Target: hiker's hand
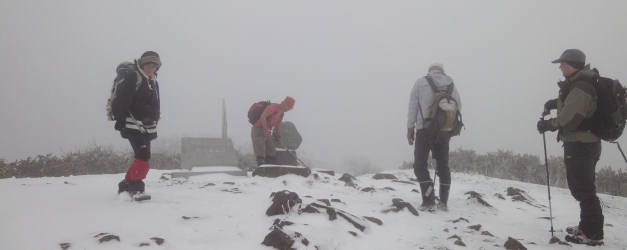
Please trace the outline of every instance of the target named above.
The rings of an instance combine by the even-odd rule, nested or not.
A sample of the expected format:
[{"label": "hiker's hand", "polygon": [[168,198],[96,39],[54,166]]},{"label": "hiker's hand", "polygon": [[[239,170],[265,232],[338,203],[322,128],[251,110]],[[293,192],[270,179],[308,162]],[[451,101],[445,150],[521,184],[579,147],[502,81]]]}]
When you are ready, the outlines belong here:
[{"label": "hiker's hand", "polygon": [[413,145],[415,136],[415,132],[414,128],[408,128],[407,133],[407,137],[409,145]]},{"label": "hiker's hand", "polygon": [[124,128],[126,123],[125,119],[119,119],[115,121],[115,125],[114,126],[115,130],[120,131]]},{"label": "hiker's hand", "polygon": [[548,100],[544,105],[544,110],[542,114],[542,116],[544,116],[549,115],[551,110],[556,109],[557,109],[557,99],[550,99],[552,100]]},{"label": "hiker's hand", "polygon": [[551,119],[547,120],[542,120],[542,119],[538,121],[537,126],[539,133],[543,133],[547,131],[553,131],[558,130],[552,124]]}]

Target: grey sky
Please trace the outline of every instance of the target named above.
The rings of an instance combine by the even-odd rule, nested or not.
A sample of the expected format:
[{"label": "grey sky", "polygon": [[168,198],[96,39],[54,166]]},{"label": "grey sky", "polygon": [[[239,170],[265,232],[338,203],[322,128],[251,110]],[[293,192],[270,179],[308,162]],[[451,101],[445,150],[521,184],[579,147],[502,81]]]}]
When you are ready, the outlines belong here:
[{"label": "grey sky", "polygon": [[[450,1],[69,1],[0,1],[0,157],[9,160],[39,154],[64,152],[95,144],[128,147],[105,118],[104,108],[116,64],[136,58],[147,49],[161,53],[163,64],[159,77],[162,101],[162,119],[158,132],[163,139],[181,136],[220,136],[220,101],[225,97],[229,112],[230,135],[238,147],[250,150],[250,132],[245,113],[254,101],[270,99],[278,103],[286,94],[296,98],[296,107],[284,118],[295,123],[304,137],[302,149],[310,157],[330,165],[340,164],[347,159],[368,159],[381,168],[393,168],[414,157],[405,139],[408,96],[414,81],[425,74],[431,62],[441,62],[455,81],[463,100],[466,129],[451,144],[452,149],[460,147],[485,152],[505,149],[521,153],[542,154],[542,139],[535,128],[544,101],[558,95],[556,83],[561,77],[558,66],[549,62],[568,48],[579,48],[587,54],[588,60],[604,74],[627,82],[626,1]],[[605,144],[600,165],[625,166],[615,145]],[[552,133],[547,139],[550,154],[561,155],[561,148]],[[620,140],[627,148],[627,139]]]}]

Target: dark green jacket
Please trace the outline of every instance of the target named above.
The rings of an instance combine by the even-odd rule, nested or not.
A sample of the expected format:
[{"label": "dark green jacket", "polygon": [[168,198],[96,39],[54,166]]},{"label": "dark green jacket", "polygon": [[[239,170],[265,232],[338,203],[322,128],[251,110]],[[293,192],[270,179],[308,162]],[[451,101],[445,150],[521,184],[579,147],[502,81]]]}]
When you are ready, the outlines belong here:
[{"label": "dark green jacket", "polygon": [[586,67],[569,77],[564,81],[558,83],[560,90],[560,94],[557,100],[557,117],[551,119],[551,124],[555,127],[559,129],[558,139],[567,142],[583,142],[587,143],[600,141],[600,138],[595,135],[583,126],[582,123],[585,119],[591,118],[597,107],[597,97],[596,90],[593,84],[594,77],[598,77],[598,73]]}]

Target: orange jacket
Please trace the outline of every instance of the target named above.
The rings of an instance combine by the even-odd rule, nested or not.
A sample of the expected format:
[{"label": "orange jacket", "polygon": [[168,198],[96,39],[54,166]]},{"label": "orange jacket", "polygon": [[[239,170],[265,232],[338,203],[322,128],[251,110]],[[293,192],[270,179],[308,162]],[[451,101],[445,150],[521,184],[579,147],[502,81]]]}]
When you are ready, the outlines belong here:
[{"label": "orange jacket", "polygon": [[264,128],[264,131],[269,131],[273,128],[277,128],[276,129],[277,136],[281,136],[280,130],[280,126],[279,126],[282,122],[283,117],[284,113],[279,104],[273,103],[266,107],[260,118],[253,126],[259,128]]}]

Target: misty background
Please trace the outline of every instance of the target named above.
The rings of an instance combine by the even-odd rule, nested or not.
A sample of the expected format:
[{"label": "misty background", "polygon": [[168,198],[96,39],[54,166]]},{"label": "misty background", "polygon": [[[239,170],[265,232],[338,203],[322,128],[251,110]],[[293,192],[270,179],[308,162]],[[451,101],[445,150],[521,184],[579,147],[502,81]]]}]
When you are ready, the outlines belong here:
[{"label": "misty background", "polygon": [[[69,1],[0,0],[0,158],[10,161],[40,154],[69,152],[91,145],[108,145],[126,150],[131,148],[105,117],[105,106],[118,63],[138,58],[145,50],[157,50],[163,63],[159,73],[162,119],[159,124],[159,137],[154,143],[178,141],[181,136],[220,136],[222,98],[227,104],[229,135],[240,150],[252,151],[247,111],[253,102],[264,100],[279,102],[288,95],[296,99],[296,107],[283,118],[295,123],[304,139],[299,152],[316,162],[316,167],[336,167],[353,160],[370,161],[379,169],[397,168],[404,161],[413,160],[413,148],[408,145],[405,135],[409,93],[416,79],[424,75],[432,62],[443,62],[445,70],[454,80],[462,99],[465,130],[451,141],[451,150],[462,148],[485,152],[504,150],[543,156],[542,138],[535,127],[545,101],[558,95],[557,81],[562,78],[557,64],[549,63],[568,48],[578,48],[586,53],[588,62],[601,71],[602,75],[627,81],[627,22],[625,1],[397,1],[150,1]],[[615,145],[604,143],[599,167],[608,165],[624,169],[625,164]],[[555,142],[555,133],[547,133],[547,145],[550,155],[562,155],[561,143]],[[627,147],[624,135],[619,141]]]}]

